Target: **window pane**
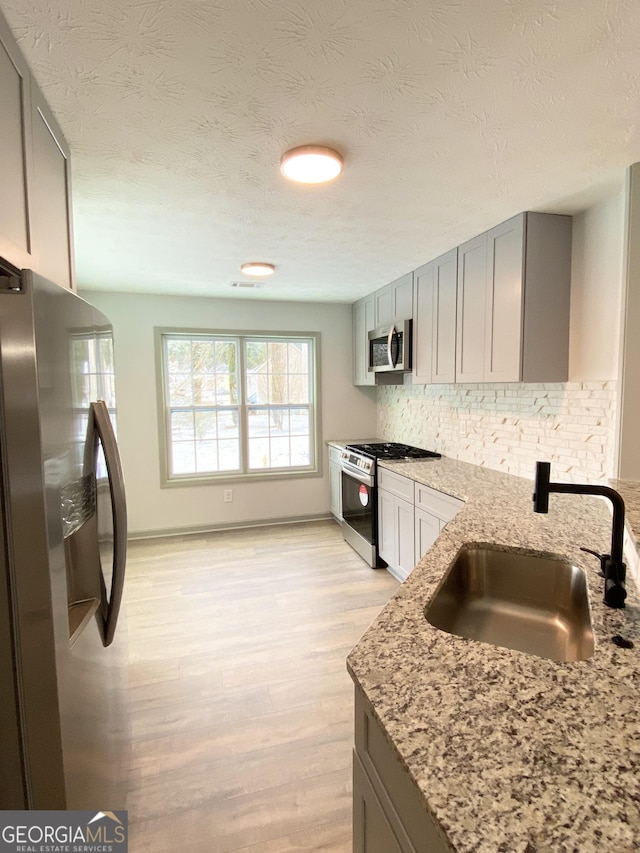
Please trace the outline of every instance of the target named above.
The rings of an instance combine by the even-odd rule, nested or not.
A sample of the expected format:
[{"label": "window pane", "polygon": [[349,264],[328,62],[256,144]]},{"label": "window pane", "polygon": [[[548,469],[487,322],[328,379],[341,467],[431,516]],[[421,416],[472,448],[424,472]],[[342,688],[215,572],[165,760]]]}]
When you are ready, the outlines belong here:
[{"label": "window pane", "polygon": [[218,433],[220,438],[239,438],[239,416],[237,410],[232,411],[219,411],[217,417]]},{"label": "window pane", "polygon": [[169,406],[184,406],[191,405],[193,401],[191,374],[181,374],[175,373],[168,376],[168,400]]},{"label": "window pane", "polygon": [[227,373],[221,375],[217,375],[215,379],[216,391],[216,402],[220,405],[228,405],[231,403],[236,403],[237,401],[231,398],[231,388],[230,377]]},{"label": "window pane", "polygon": [[198,473],[218,471],[217,456],[217,442],[213,441],[201,441],[196,444],[196,467]]},{"label": "window pane", "polygon": [[194,438],[194,418],[192,412],[173,412],[171,415],[171,433],[172,441],[192,441]]},{"label": "window pane", "polygon": [[183,373],[191,370],[191,340],[187,339],[167,339],[167,362],[166,367],[168,373]]},{"label": "window pane", "polygon": [[289,437],[284,438],[272,438],[270,443],[271,457],[271,467],[290,467],[291,462],[290,457]]},{"label": "window pane", "polygon": [[291,442],[291,462],[292,466],[306,466],[311,464],[310,442],[308,437],[292,437]]},{"label": "window pane", "polygon": [[240,452],[239,441],[227,440],[221,440],[219,443],[219,471],[236,471],[240,469]]},{"label": "window pane", "polygon": [[195,405],[215,405],[216,401],[216,380],[215,375],[200,374],[202,375],[195,375],[193,379],[193,401]]},{"label": "window pane", "polygon": [[270,431],[272,435],[289,435],[289,411],[285,409],[276,409],[271,411],[270,420]]},{"label": "window pane", "polygon": [[290,374],[288,378],[289,386],[288,398],[290,403],[306,403],[310,402],[309,397],[309,383],[307,374]]},{"label": "window pane", "polygon": [[252,341],[247,341],[245,350],[246,356],[246,367],[249,372],[253,371],[265,365],[267,358],[267,346],[266,342]]},{"label": "window pane", "polygon": [[249,439],[249,469],[255,469],[268,468],[270,465],[269,438],[261,438],[259,439]]},{"label": "window pane", "polygon": [[215,350],[213,341],[194,341],[192,350],[193,368],[193,373],[210,373],[214,372],[215,366]]},{"label": "window pane", "polygon": [[292,409],[290,415],[290,422],[291,424],[290,431],[292,435],[310,435],[310,411],[307,409]]},{"label": "window pane", "polygon": [[269,415],[268,410],[262,409],[257,409],[255,410],[250,410],[248,414],[248,433],[250,438],[255,438],[268,436],[269,432]]},{"label": "window pane", "polygon": [[269,395],[268,402],[271,404],[284,404],[288,403],[288,378],[286,374],[275,373],[270,373],[268,377],[269,389]]},{"label": "window pane", "polygon": [[172,474],[186,474],[195,473],[195,445],[191,442],[172,442]]},{"label": "window pane", "polygon": [[217,413],[209,411],[207,412],[195,412],[195,437],[200,441],[217,439]]},{"label": "window pane", "polygon": [[286,373],[288,369],[287,364],[287,356],[288,344],[285,342],[268,342],[268,369],[271,374],[282,374]]}]

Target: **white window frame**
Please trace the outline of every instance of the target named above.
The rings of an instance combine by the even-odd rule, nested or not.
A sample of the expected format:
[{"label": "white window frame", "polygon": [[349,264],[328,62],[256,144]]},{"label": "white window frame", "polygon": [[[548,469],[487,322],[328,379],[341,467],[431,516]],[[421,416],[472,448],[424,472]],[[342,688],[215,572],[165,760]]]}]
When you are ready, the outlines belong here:
[{"label": "white window frame", "polygon": [[[263,480],[320,476],[322,472],[322,455],[320,451],[320,396],[319,392],[320,334],[316,332],[285,332],[171,328],[155,327],[158,387],[158,412],[159,422],[161,487],[170,487],[254,480]],[[240,435],[240,470],[230,471],[177,474],[170,474],[170,424],[171,408],[168,401],[165,340],[178,337],[193,340],[233,340],[238,342],[239,425]],[[246,340],[264,342],[285,342],[298,340],[310,343],[310,362],[309,379],[311,386],[308,404],[250,404],[247,400],[245,354]],[[248,434],[248,417],[250,410],[260,409],[293,408],[309,408],[311,461],[308,466],[258,469],[249,469]],[[197,407],[183,407],[190,410]]]}]

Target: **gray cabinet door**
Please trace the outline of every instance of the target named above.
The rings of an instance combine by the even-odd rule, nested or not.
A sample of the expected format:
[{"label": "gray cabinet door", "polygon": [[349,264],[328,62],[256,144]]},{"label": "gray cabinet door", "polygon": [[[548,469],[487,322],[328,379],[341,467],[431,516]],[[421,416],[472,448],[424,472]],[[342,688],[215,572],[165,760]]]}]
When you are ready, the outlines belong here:
[{"label": "gray cabinet door", "polygon": [[[432,360],[434,319],[433,312],[433,282],[436,261],[432,261],[416,270],[414,274],[413,337],[413,371],[412,380],[414,384],[428,384],[432,382]],[[453,333],[455,341],[455,327]]]},{"label": "gray cabinet door", "polygon": [[392,285],[388,285],[375,292],[374,296],[375,304],[375,328],[390,324],[393,320],[394,307],[393,300],[393,292]]},{"label": "gray cabinet door", "polygon": [[374,297],[371,295],[353,304],[353,384],[357,386],[370,385],[375,385],[375,374],[368,371],[368,352],[369,348],[368,333],[375,327],[374,312]]},{"label": "gray cabinet door", "polygon": [[380,802],[355,752],[353,756],[353,853],[406,853],[405,849],[401,846],[395,834]]},{"label": "gray cabinet door", "polygon": [[26,64],[5,22],[0,13],[0,103],[2,107],[2,130],[0,134],[0,185],[2,189],[2,200],[0,206],[0,255],[18,267],[29,268],[33,266],[31,259],[31,237],[28,204],[28,187],[27,183],[30,167],[30,75]]},{"label": "gray cabinet door", "polygon": [[456,333],[458,249],[457,247],[434,261],[433,282],[433,321],[432,344],[432,382],[436,384],[452,383],[456,381]]},{"label": "gray cabinet door", "polygon": [[406,578],[414,568],[415,562],[414,519],[414,505],[396,497],[395,504],[396,538],[396,565],[399,577]]},{"label": "gray cabinet door", "polygon": [[462,245],[458,250],[456,346],[456,382],[481,382],[484,377],[485,325],[487,266],[487,241],[484,233]]},{"label": "gray cabinet door", "polygon": [[407,320],[412,319],[413,313],[413,271],[403,276],[392,284],[393,310],[393,321]]},{"label": "gray cabinet door", "polygon": [[342,474],[339,460],[340,454],[337,449],[330,447],[329,452],[330,505],[330,510],[332,514],[338,521],[342,521]]},{"label": "gray cabinet door", "polygon": [[385,490],[378,490],[378,546],[379,554],[390,566],[396,566],[396,561],[397,547],[396,543],[397,529],[395,513],[396,499],[394,495]]},{"label": "gray cabinet door", "polygon": [[485,336],[485,381],[504,382],[521,381],[524,283],[524,214],[520,214],[487,232],[487,290]]},{"label": "gray cabinet door", "polygon": [[41,275],[58,284],[69,288],[73,288],[73,256],[71,220],[70,169],[69,150],[63,135],[38,88],[32,82],[31,95],[32,117],[33,179],[30,183],[30,210],[33,232],[33,242],[36,259],[36,268]]},{"label": "gray cabinet door", "polygon": [[415,561],[418,562],[435,542],[439,535],[440,531],[440,520],[436,517],[425,511],[415,507]]},{"label": "gray cabinet door", "polygon": [[396,321],[412,319],[413,311],[413,272],[406,274],[383,288],[375,292],[375,328],[390,324]]},{"label": "gray cabinet door", "polygon": [[457,287],[457,262],[458,252],[456,248],[414,271],[413,348],[413,384],[446,383],[455,383]]}]

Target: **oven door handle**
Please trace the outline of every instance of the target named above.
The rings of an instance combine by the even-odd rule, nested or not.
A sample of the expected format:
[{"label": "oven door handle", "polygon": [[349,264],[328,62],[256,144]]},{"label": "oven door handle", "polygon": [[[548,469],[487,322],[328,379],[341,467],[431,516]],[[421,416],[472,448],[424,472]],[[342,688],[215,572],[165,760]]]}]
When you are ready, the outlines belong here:
[{"label": "oven door handle", "polygon": [[372,487],[374,484],[374,478],[356,471],[350,468],[344,467],[346,466],[341,466],[342,473],[368,486]]}]

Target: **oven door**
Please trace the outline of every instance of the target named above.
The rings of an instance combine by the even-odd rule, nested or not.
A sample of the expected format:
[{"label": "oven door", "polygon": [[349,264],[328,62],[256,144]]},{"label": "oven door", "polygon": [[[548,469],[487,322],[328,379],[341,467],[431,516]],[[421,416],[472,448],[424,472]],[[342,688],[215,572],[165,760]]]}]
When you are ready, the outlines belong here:
[{"label": "oven door", "polygon": [[342,498],[343,520],[342,527],[344,539],[374,568],[378,563],[377,546],[377,490],[374,477],[342,466]]}]

